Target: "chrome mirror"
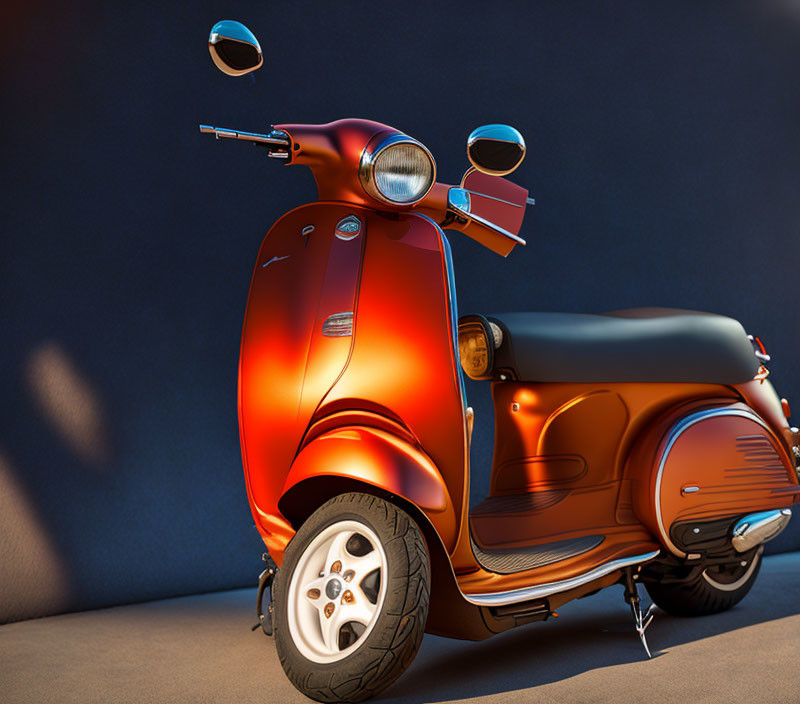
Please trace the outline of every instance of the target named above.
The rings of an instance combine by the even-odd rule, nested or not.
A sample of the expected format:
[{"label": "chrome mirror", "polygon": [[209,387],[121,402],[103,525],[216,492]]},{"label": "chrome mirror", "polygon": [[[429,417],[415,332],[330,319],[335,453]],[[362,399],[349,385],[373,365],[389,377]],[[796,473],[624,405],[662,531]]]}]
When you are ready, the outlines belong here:
[{"label": "chrome mirror", "polygon": [[258,69],[263,63],[261,48],[257,40],[250,30],[241,23],[231,20],[224,20],[214,25],[209,36],[208,44],[210,53],[215,64],[223,73],[233,76],[240,76]]},{"label": "chrome mirror", "polygon": [[520,165],[524,158],[526,151],[525,142],[520,132],[511,126],[499,124],[491,124],[476,128],[469,136],[467,143],[467,152],[470,163],[479,171],[486,174],[497,176],[503,176],[511,173]]}]

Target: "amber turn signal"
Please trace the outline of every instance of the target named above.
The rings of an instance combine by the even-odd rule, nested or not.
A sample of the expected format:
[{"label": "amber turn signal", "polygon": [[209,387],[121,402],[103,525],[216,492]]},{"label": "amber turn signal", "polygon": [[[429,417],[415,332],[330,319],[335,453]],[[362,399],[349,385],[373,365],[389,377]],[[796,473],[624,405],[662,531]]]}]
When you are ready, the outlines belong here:
[{"label": "amber turn signal", "polygon": [[463,370],[471,379],[480,380],[491,379],[494,365],[494,338],[489,321],[481,315],[466,316],[460,320],[458,337],[460,362]]}]

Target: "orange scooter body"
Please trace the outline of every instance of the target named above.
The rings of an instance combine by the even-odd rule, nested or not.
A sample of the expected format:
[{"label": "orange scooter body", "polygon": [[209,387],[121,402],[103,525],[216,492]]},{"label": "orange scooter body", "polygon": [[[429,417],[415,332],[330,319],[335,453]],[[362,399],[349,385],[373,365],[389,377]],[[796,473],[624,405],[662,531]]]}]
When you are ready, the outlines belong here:
[{"label": "orange scooter body", "polygon": [[[475,542],[480,548],[493,549],[542,544],[589,534],[606,537],[591,559],[602,562],[660,547],[670,548],[668,528],[679,521],[708,520],[792,505],[797,501],[800,488],[784,442],[776,432],[752,419],[735,416],[712,417],[672,447],[662,472],[663,480],[656,491],[660,455],[667,437],[680,420],[697,409],[724,408],[751,410],[743,401],[742,391],[736,387],[694,384],[532,384],[516,382],[493,383],[496,424],[494,457],[489,498],[473,510],[470,521]],[[586,570],[585,554],[531,572],[505,576],[480,570],[461,582],[465,592],[520,588],[534,580],[560,581]],[[499,510],[503,499],[517,499],[520,505],[517,511]],[[681,489],[691,482],[704,488],[696,494],[681,494]],[[666,530],[659,530],[659,510]]]},{"label": "orange scooter body", "polygon": [[[261,246],[252,280],[242,338],[239,377],[240,433],[248,495],[256,525],[278,566],[287,545],[304,520],[329,498],[352,490],[373,493],[401,503],[421,525],[431,556],[433,578],[428,630],[447,635],[478,639],[542,616],[532,611],[503,612],[505,605],[546,597],[548,613],[560,604],[618,581],[623,567],[668,554],[677,559],[692,557],[675,542],[680,525],[794,505],[800,493],[792,449],[800,440],[787,421],[772,387],[762,378],[740,385],[685,383],[533,383],[497,378],[491,383],[495,408],[495,449],[489,498],[469,513],[469,442],[473,419],[464,394],[457,343],[458,323],[449,244],[438,223],[457,229],[504,255],[516,244],[472,219],[448,215],[448,185],[436,182],[421,202],[405,207],[378,206],[357,177],[360,154],[373,142],[398,131],[370,121],[347,120],[322,126],[284,125],[291,162],[311,167],[323,201],[291,210],[272,227]],[[481,213],[515,235],[521,226],[527,192],[501,178],[470,171],[461,183]],[[479,554],[588,537],[601,538],[591,548],[552,563],[515,571],[487,568]],[[358,223],[356,234],[338,227],[348,218]]]},{"label": "orange scooter body", "polygon": [[[342,203],[317,203],[288,212],[269,232],[260,251],[251,286],[242,338],[239,380],[240,433],[250,503],[257,526],[277,564],[281,563],[283,550],[310,507],[298,497],[320,493],[314,480],[356,481],[407,499],[426,513],[447,547],[453,549],[466,511],[466,425],[455,351],[453,315],[450,302],[446,242],[440,229],[424,216],[413,214],[388,215]],[[352,313],[351,331],[341,336],[327,336],[322,329],[330,315]],[[361,222],[360,235],[345,241],[334,235],[338,221],[354,214]],[[296,520],[292,524],[281,508]],[[313,225],[311,234],[301,233]]]}]

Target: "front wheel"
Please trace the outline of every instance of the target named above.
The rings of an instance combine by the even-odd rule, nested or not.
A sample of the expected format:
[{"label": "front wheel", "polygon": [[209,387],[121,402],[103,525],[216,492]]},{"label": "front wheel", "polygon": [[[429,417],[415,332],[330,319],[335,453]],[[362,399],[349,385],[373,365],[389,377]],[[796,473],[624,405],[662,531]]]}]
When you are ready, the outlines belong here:
[{"label": "front wheel", "polygon": [[656,581],[645,581],[646,588],[654,603],[668,613],[677,616],[698,616],[722,612],[731,608],[742,600],[750,590],[756,579],[760,569],[763,547],[759,546],[751,552],[741,556],[740,561],[727,564],[709,566],[685,581],[671,581],[663,583]]},{"label": "front wheel", "polygon": [[305,695],[321,702],[363,701],[386,688],[404,672],[418,651],[424,633],[429,601],[430,565],[424,538],[413,519],[393,504],[368,494],[350,493],[334,497],[312,514],[289,544],[274,586],[274,617],[276,646],[281,663],[292,684]]}]

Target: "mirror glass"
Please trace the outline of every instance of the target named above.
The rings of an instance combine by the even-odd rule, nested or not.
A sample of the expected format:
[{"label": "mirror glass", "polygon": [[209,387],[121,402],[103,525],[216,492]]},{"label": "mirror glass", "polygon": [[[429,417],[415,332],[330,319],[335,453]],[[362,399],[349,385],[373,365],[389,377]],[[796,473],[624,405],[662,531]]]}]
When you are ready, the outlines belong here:
[{"label": "mirror glass", "polygon": [[258,69],[263,64],[263,59],[260,45],[250,30],[241,23],[231,20],[226,20],[216,23],[210,33],[208,42],[211,55],[215,64],[222,72],[232,76],[240,76]]},{"label": "mirror glass", "polygon": [[520,132],[511,126],[498,124],[479,126],[470,134],[467,144],[468,157],[471,164],[478,170],[486,174],[498,176],[506,175],[512,172],[520,165],[524,158],[526,149],[524,140]]}]

